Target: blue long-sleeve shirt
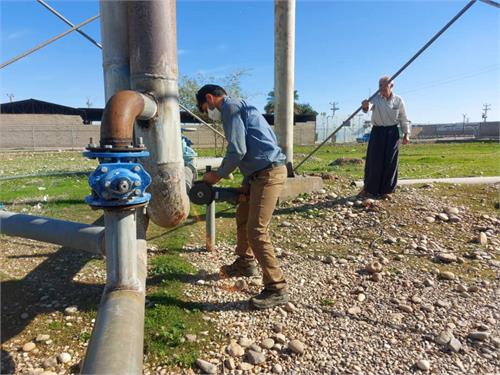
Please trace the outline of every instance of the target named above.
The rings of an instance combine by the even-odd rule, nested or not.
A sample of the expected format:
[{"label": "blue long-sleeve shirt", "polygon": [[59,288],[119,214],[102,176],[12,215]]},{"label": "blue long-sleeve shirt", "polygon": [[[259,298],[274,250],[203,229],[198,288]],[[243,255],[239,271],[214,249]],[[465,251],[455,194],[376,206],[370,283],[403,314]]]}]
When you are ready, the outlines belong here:
[{"label": "blue long-sleeve shirt", "polygon": [[220,177],[225,178],[238,167],[245,178],[248,177],[255,172],[265,168],[272,163],[285,161],[286,157],[278,146],[276,137],[272,129],[260,112],[253,106],[247,104],[244,100],[234,99],[226,96],[223,100],[221,112],[224,132],[228,143],[226,154],[217,173]]}]

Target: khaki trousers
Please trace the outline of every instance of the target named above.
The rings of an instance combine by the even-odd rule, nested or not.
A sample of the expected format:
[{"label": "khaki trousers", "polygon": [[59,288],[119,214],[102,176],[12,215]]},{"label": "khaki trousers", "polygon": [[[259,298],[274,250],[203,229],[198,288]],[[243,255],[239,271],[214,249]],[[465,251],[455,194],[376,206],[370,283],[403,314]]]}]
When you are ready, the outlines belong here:
[{"label": "khaki trousers", "polygon": [[280,267],[272,244],[268,232],[268,227],[279,197],[287,177],[287,170],[285,166],[281,166],[260,172],[250,180],[250,195],[248,201],[239,203],[236,213],[237,233],[237,244],[235,252],[238,256],[246,260],[250,261],[256,258],[262,269],[263,275],[263,282],[266,289],[273,290],[283,289],[286,285],[283,273]]}]

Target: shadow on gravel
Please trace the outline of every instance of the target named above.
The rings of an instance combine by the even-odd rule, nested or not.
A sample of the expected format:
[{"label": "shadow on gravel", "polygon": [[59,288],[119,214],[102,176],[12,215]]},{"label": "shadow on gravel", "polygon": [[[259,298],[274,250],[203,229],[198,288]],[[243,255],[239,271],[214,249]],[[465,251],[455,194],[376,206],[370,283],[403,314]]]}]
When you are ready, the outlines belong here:
[{"label": "shadow on gravel", "polygon": [[251,309],[247,300],[223,302],[212,303],[210,302],[194,302],[184,301],[180,299],[174,297],[168,296],[153,296],[148,298],[151,304],[160,304],[166,306],[175,306],[184,309],[191,310],[196,309],[202,311],[212,312],[229,311],[247,311]]},{"label": "shadow on gravel", "polygon": [[[0,283],[2,307],[1,336],[1,342],[3,343],[19,334],[40,314],[45,314],[57,311],[63,312],[65,307],[77,304],[79,311],[97,310],[104,285],[80,283],[72,280],[90,260],[99,259],[96,255],[62,247],[57,252],[49,254],[47,258],[22,279],[4,281]],[[15,362],[7,353],[2,351],[2,360],[1,373],[14,373],[16,370],[9,370],[9,366],[15,366]],[[102,221],[98,220],[93,225],[102,225]],[[23,313],[27,313],[27,318],[20,318]]]}]

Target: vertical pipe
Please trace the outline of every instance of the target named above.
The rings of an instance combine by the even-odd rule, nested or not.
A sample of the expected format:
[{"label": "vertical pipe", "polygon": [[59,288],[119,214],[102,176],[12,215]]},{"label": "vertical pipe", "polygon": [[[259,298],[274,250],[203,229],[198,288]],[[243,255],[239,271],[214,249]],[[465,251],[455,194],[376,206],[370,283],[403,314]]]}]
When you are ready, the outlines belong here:
[{"label": "vertical pipe", "polygon": [[104,210],[105,235],[106,247],[107,289],[141,289],[138,278],[137,257],[137,237],[136,216],[135,209],[131,210]]},{"label": "vertical pipe", "polygon": [[163,227],[172,227],[184,221],[189,212],[189,200],[186,194],[184,164],[182,153],[180,118],[178,99],[178,78],[176,32],[176,1],[151,0],[127,2],[128,6],[129,41],[131,80],[131,88],[138,91],[151,92],[158,102],[158,115],[142,126],[136,127],[136,137],[143,137],[145,145],[150,152],[151,156],[143,161],[143,165],[153,179],[149,191],[153,195],[147,211],[153,222]]},{"label": "vertical pipe", "polygon": [[103,66],[105,93],[105,101],[107,102],[117,91],[130,89],[130,76],[127,22],[127,6],[125,1],[110,1],[100,0],[100,13]]},{"label": "vertical pipe", "polygon": [[210,252],[215,251],[215,240],[216,236],[215,229],[215,200],[207,205],[206,218],[206,249]]},{"label": "vertical pipe", "polygon": [[[215,199],[209,204],[207,205],[206,210],[206,247],[207,251],[211,252],[215,251],[215,239],[216,235],[215,230]],[[206,173],[212,170],[211,166],[206,166]]]},{"label": "vertical pipe", "polygon": [[287,162],[293,163],[293,141],[294,105],[294,66],[295,44],[295,0],[275,0],[275,108],[274,121],[278,142],[286,157]]}]

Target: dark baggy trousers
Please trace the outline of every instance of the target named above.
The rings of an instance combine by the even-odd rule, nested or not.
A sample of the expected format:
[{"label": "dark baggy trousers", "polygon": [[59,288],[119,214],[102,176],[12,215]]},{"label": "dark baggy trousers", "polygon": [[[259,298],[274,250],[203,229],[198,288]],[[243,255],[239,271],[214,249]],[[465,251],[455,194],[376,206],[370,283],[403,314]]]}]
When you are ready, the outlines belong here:
[{"label": "dark baggy trousers", "polygon": [[394,192],[397,184],[398,170],[398,162],[400,141],[398,125],[392,126],[374,126],[371,132],[367,150],[364,180],[364,190],[373,195],[382,195]]}]

